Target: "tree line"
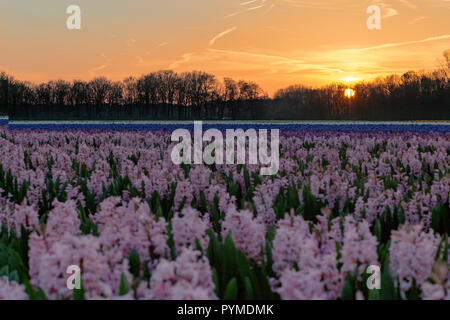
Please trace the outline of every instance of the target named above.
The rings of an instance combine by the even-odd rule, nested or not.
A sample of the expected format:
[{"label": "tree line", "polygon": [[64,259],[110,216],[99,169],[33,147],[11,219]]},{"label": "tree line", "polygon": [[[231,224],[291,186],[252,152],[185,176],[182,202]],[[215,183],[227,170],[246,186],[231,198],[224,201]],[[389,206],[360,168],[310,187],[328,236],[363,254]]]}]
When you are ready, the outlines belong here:
[{"label": "tree line", "polygon": [[[138,78],[130,76],[122,81],[112,81],[104,77],[98,77],[89,81],[75,80],[71,82],[60,80],[36,84],[17,80],[3,72],[0,77],[8,85],[7,89],[3,90],[0,99],[6,101],[12,111],[22,106],[70,106],[75,107],[86,106],[97,107],[102,106],[106,107],[127,106],[145,106],[149,107],[159,105],[191,107],[199,115],[206,115],[213,112],[206,107],[217,106],[215,113],[220,113],[220,105],[225,101],[229,102],[251,100],[267,99],[267,96],[257,83],[242,80],[236,81],[226,77],[223,82],[218,82],[214,75],[199,71],[187,72],[179,74],[171,70],[163,70],[144,75]],[[233,109],[232,114],[237,110]]]},{"label": "tree line", "polygon": [[[256,82],[226,78],[219,82],[214,75],[199,71],[180,73],[169,70],[154,72],[137,77],[129,77],[121,81],[112,81],[104,77],[97,77],[90,81],[74,80],[70,82],[62,80],[52,81],[36,84],[15,79],[4,72],[0,72],[0,102],[4,111],[7,106],[10,117],[24,118],[67,117],[79,118],[80,113],[87,118],[99,119],[103,118],[168,119],[320,119],[377,120],[450,119],[450,49],[444,53],[439,68],[433,71],[423,72],[408,71],[402,75],[392,75],[367,82],[359,82],[354,84],[334,83],[318,88],[296,85],[278,90],[271,99]],[[356,91],[356,95],[350,99],[345,97],[343,93],[349,87]]]}]

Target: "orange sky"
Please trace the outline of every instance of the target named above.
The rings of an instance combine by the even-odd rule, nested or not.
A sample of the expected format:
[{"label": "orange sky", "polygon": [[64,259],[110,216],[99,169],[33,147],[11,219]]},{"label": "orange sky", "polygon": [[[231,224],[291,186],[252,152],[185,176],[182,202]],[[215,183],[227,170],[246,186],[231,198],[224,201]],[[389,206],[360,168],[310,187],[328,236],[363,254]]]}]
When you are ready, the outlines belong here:
[{"label": "orange sky", "polygon": [[[200,70],[214,73],[219,79],[226,77],[256,81],[269,93],[291,84],[301,83],[315,86],[349,77],[372,80],[376,76],[415,70],[436,68],[443,51],[450,48],[450,0],[222,0],[8,0],[0,10],[0,36],[3,40],[0,52],[0,70],[6,70],[17,78],[36,82],[60,78],[70,80],[75,78],[88,80],[96,76],[105,76],[118,80],[130,75],[136,76],[161,69],[173,69],[178,72]],[[82,29],[73,31],[66,29],[66,7],[74,3],[81,7]],[[382,7],[382,30],[368,30],[366,9],[371,3]]]}]

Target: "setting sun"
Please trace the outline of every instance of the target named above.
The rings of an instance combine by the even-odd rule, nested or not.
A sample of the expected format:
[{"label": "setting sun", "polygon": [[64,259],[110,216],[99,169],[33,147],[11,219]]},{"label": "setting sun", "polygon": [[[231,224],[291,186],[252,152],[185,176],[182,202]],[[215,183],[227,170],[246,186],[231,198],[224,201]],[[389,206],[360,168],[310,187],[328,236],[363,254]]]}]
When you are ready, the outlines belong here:
[{"label": "setting sun", "polygon": [[349,98],[353,98],[355,95],[355,90],[354,90],[350,88],[349,88],[345,90],[345,97],[351,99]]}]

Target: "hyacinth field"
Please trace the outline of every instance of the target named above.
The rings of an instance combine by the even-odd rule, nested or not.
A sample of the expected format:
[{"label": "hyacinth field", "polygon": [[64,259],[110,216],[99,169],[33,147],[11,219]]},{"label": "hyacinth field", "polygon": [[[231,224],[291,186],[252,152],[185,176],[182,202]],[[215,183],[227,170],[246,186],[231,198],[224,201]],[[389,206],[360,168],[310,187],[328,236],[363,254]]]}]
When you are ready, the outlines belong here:
[{"label": "hyacinth field", "polygon": [[[275,176],[259,176],[259,165],[174,165],[170,158],[171,148],[170,131],[10,130],[5,126],[0,129],[0,299],[337,299],[450,299],[450,287],[448,234],[450,229],[450,135],[448,131],[422,132],[405,130],[365,132],[361,130],[285,130],[280,133],[280,169]],[[80,266],[82,289],[67,289],[68,269],[71,265]],[[367,267],[380,266],[380,289],[369,290]]]}]

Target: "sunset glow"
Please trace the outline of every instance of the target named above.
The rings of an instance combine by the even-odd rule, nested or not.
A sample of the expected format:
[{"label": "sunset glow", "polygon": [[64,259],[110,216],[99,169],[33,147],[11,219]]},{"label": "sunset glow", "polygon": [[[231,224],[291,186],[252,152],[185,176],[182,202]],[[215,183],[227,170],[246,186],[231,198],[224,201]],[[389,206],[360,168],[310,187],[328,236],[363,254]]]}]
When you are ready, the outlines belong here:
[{"label": "sunset glow", "polygon": [[343,78],[342,81],[347,82],[354,82],[362,80],[360,78],[352,77],[345,77],[347,78]]},{"label": "sunset glow", "polygon": [[[430,70],[436,68],[443,51],[450,48],[450,2],[445,0],[396,0],[374,1],[300,0],[231,0],[215,1],[193,0],[112,1],[108,0],[75,0],[81,9],[81,30],[67,30],[66,25],[66,8],[75,1],[65,0],[21,0],[4,2],[0,6],[0,34],[5,37],[7,50],[0,52],[0,68],[19,79],[37,82],[60,78],[67,80],[79,79],[88,80],[101,75],[119,81],[130,75],[135,76],[162,69],[172,69],[177,72],[200,70],[214,74],[220,80],[225,77],[255,81],[270,94],[277,89],[293,84],[320,86],[331,82],[369,80],[390,74],[401,74],[410,70]],[[382,18],[380,30],[369,30],[366,25],[368,6],[375,3],[380,5]]]},{"label": "sunset glow", "polygon": [[354,97],[356,93],[354,92],[356,91],[350,88],[349,88],[347,89],[346,89],[344,94],[346,98],[348,98],[349,99]]}]

